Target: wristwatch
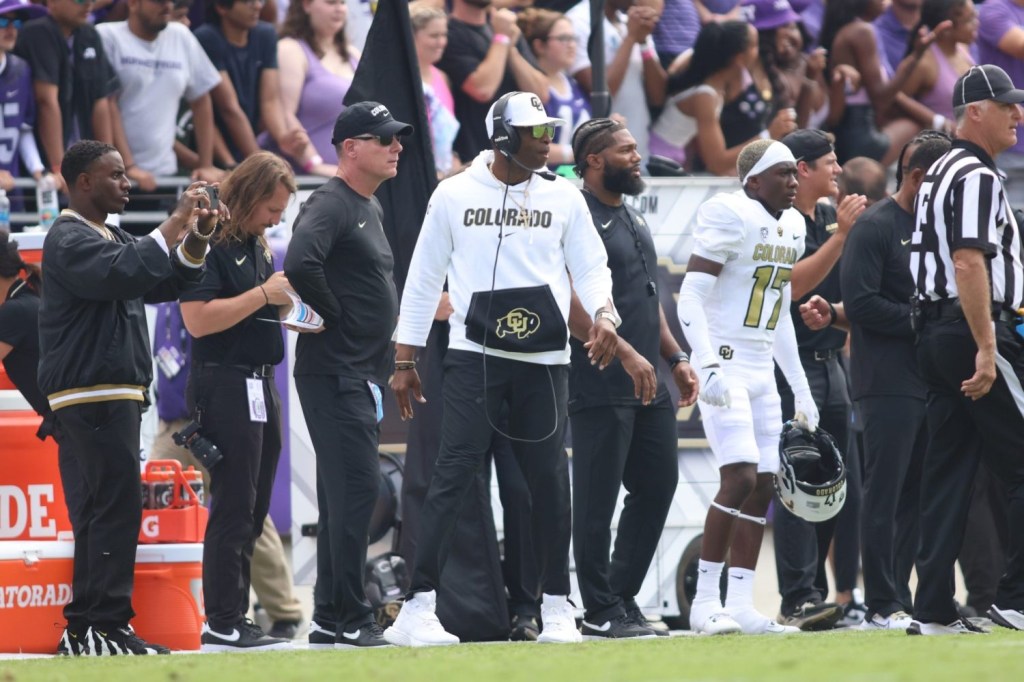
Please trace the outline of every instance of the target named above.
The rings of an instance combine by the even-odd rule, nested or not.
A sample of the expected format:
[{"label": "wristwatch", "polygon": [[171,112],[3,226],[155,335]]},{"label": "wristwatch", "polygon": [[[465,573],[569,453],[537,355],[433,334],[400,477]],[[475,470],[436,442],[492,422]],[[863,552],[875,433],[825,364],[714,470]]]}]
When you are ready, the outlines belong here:
[{"label": "wristwatch", "polygon": [[618,329],[622,322],[621,317],[613,310],[612,310],[603,307],[598,309],[595,315],[595,322],[600,319],[607,319],[613,324],[614,328]]}]

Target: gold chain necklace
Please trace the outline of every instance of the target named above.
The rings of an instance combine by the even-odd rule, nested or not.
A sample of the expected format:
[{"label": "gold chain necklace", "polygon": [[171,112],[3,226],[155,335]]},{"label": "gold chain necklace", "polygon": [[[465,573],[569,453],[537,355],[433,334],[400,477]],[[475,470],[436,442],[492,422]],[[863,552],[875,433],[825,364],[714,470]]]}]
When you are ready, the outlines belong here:
[{"label": "gold chain necklace", "polygon": [[[520,203],[510,192],[506,191],[506,196],[519,210],[518,222],[520,227],[531,227],[531,222],[530,217],[531,213],[528,206],[529,196],[529,186],[533,176],[532,174],[527,178],[523,192],[523,203]],[[493,171],[492,164],[487,165],[488,170],[494,179],[499,183],[511,187],[508,183],[497,178]]]}]

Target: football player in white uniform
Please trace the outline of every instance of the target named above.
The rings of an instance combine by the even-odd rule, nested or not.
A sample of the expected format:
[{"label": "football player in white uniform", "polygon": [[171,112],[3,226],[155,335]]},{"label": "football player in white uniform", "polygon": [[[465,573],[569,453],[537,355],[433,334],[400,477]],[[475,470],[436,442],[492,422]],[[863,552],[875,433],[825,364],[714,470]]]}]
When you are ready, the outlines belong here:
[{"label": "football player in white uniform", "polygon": [[[769,140],[755,140],[742,150],[737,163],[742,190],[713,196],[699,208],[693,249],[678,301],[679,320],[691,347],[694,366],[699,368],[704,429],[720,466],[721,485],[706,517],[696,595],[689,614],[692,631],[716,634],[741,631],[748,634],[785,634],[799,629],[779,624],[754,610],[752,593],[754,574],[779,461],[779,439],[782,427],[781,406],[776,387],[773,361],[777,362],[794,390],[796,418],[813,431],[819,418],[799,358],[790,311],[789,281],[792,268],[804,250],[805,224],[801,214],[792,208],[798,184],[796,160],[786,145]],[[725,556],[732,548],[726,603],[722,605],[719,588]]]}]

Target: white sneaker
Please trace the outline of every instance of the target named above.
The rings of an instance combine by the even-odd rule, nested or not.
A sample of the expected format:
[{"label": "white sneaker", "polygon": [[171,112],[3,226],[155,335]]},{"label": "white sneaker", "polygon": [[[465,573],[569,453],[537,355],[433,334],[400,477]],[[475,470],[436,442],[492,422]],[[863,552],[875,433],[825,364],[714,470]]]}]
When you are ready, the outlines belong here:
[{"label": "white sneaker", "polygon": [[691,632],[713,635],[736,633],[741,631],[740,625],[728,615],[719,601],[715,599],[696,601],[691,606],[689,619]]},{"label": "white sneaker", "polygon": [[966,618],[962,617],[947,625],[939,623],[921,622],[914,619],[906,630],[908,635],[944,635],[967,634],[987,634],[988,631],[976,625]]},{"label": "white sneaker", "polygon": [[987,612],[992,621],[1004,627],[1017,630],[1024,630],[1024,614],[1021,610],[1011,609],[1000,609],[994,603]]},{"label": "white sneaker", "polygon": [[572,606],[565,595],[554,595],[544,594],[541,606],[541,617],[543,628],[536,641],[543,643],[578,643],[583,641],[582,636],[576,625]]},{"label": "white sneaker", "polygon": [[418,647],[452,645],[460,642],[459,638],[445,631],[436,614],[436,591],[418,592],[404,603],[393,625],[385,630],[383,634],[385,640],[392,645]]},{"label": "white sneaker", "polygon": [[740,608],[727,608],[726,612],[738,624],[744,634],[771,634],[775,635],[799,633],[800,629],[793,626],[779,624],[774,620],[763,615],[750,606]]},{"label": "white sneaker", "polygon": [[864,630],[906,630],[911,624],[913,619],[910,615],[903,611],[896,611],[886,618],[878,614],[874,614],[869,618],[865,618],[861,627]]}]

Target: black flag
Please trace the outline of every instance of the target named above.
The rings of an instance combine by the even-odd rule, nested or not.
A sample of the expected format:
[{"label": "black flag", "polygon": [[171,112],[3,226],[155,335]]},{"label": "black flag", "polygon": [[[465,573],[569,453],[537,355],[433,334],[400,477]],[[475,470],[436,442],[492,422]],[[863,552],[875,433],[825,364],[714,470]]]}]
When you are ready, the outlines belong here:
[{"label": "black flag", "polygon": [[376,194],[383,208],[385,231],[395,259],[394,278],[400,294],[403,289],[409,265],[429,198],[437,183],[430,133],[417,57],[412,34],[407,0],[379,0],[352,83],[344,99],[346,105],[367,100],[379,102],[387,106],[394,118],[413,125],[416,133],[402,141],[403,147],[397,176],[381,185]]}]

